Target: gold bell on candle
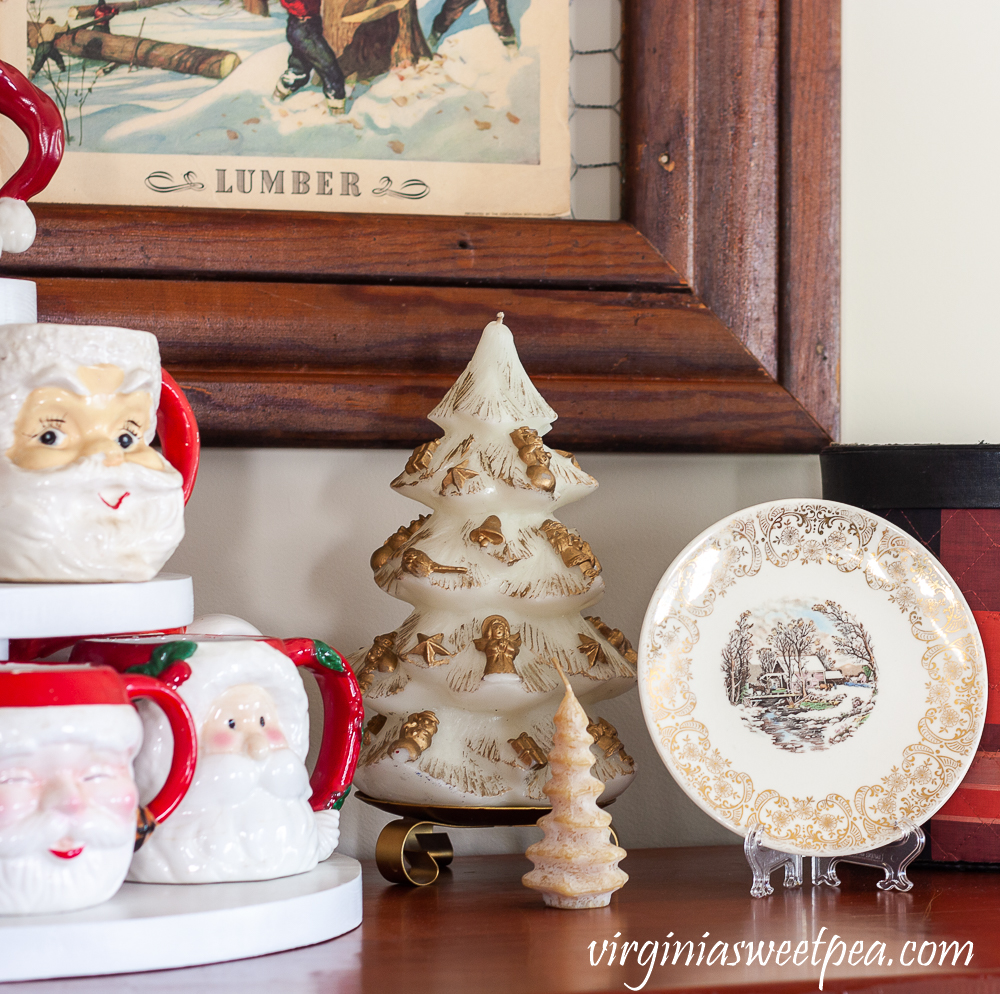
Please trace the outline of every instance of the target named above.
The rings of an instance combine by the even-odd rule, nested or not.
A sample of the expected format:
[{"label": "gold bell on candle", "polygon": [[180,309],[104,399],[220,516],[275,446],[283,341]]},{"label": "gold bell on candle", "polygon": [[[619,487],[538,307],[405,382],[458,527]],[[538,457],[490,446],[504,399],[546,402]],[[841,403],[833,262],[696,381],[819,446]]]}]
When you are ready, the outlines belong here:
[{"label": "gold bell on candle", "polygon": [[470,540],[479,544],[481,548],[485,548],[489,545],[500,545],[504,544],[501,521],[497,515],[489,515],[478,528],[471,531],[469,536]]},{"label": "gold bell on candle", "polygon": [[525,853],[536,867],[521,878],[525,886],[541,891],[546,906],[564,909],[600,908],[608,905],[612,894],[627,883],[628,875],[617,866],[628,853],[610,841],[611,816],[597,806],[597,799],[604,790],[604,784],[590,773],[594,758],[590,748],[594,741],[587,729],[588,719],[560,666],[559,672],[565,686],[564,698],[556,713],[553,747],[547,756],[552,776],[542,789],[552,803],[552,812],[540,818],[537,824],[545,831],[543,840],[529,847]]}]

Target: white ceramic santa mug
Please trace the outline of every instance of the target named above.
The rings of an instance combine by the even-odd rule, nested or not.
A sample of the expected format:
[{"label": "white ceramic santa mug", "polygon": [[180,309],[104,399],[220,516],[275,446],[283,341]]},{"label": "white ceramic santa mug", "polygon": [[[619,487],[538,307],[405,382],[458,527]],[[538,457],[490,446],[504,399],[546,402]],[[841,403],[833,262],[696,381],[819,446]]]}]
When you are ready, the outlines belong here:
[{"label": "white ceramic santa mug", "polygon": [[[349,790],[360,750],[363,707],[356,678],[343,657],[325,643],[308,639],[278,639],[232,636],[183,636],[89,639],[74,646],[73,661],[109,664],[120,672],[150,674],[175,687],[194,715],[200,750],[193,785],[168,825],[159,830],[134,858],[128,879],[154,883],[197,883],[269,879],[308,871],[332,853],[339,841],[339,809]],[[160,708],[143,702],[139,707],[146,735],[135,767],[141,797],[150,796],[163,784],[172,735]],[[308,699],[298,668],[308,668],[317,679],[324,706],[323,736],[311,780],[305,766],[309,745]]]},{"label": "white ceramic santa mug", "polygon": [[[184,535],[183,512],[197,473],[199,446],[197,425],[183,392],[161,367],[157,340],[151,333],[119,328],[41,324],[14,324],[0,327],[0,580],[65,582],[144,581],[156,575]],[[158,432],[163,455],[150,446]]]},{"label": "white ceramic santa mug", "polygon": [[[7,664],[0,669],[0,914],[54,913],[89,907],[111,898],[125,879],[133,854],[180,802],[192,780],[196,759],[195,729],[189,712],[178,694],[158,680],[144,675],[120,675],[106,666]],[[141,696],[158,701],[172,729],[172,752],[164,785],[146,807],[140,807],[132,762],[142,740],[142,725],[132,701]]]}]

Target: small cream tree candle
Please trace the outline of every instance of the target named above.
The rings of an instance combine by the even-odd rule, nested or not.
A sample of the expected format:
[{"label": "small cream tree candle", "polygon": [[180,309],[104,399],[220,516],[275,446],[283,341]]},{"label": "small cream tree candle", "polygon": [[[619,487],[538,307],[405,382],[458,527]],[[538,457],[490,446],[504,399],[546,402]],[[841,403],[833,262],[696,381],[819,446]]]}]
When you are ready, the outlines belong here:
[{"label": "small cream tree candle", "polygon": [[543,840],[529,847],[525,853],[536,868],[523,876],[525,886],[541,891],[547,906],[565,909],[601,908],[608,905],[612,894],[627,882],[629,876],[617,867],[627,852],[610,841],[611,816],[597,806],[597,799],[604,790],[604,784],[590,773],[594,759],[591,749],[594,739],[588,731],[588,718],[560,667],[565,690],[562,702],[556,713],[553,746],[548,756],[552,776],[542,789],[552,803],[552,812],[539,819],[538,824],[545,833]]}]

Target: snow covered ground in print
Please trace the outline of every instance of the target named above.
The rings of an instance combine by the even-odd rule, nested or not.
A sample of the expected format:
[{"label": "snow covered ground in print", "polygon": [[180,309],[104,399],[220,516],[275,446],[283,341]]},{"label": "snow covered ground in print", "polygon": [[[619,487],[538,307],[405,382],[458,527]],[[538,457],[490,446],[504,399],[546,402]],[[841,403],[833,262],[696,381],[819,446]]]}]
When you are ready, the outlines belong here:
[{"label": "snow covered ground in print", "polygon": [[873,708],[877,690],[873,687],[847,684],[831,690],[812,689],[805,700],[774,699],[754,705],[748,697],[737,708],[744,724],[755,731],[769,737],[776,746],[790,752],[802,752],[824,750],[850,738],[864,722]]},{"label": "snow covered ground in print", "polygon": [[[319,87],[310,85],[281,103],[272,97],[275,83],[287,64],[286,15],[278,0],[270,0],[271,17],[248,14],[238,0],[183,0],[118,15],[112,23],[114,33],[236,52],[243,61],[226,79],[219,81],[162,70],[122,65],[105,75],[96,75],[103,64],[67,58],[71,73],[59,75],[51,62],[48,69],[66,94],[69,149],[96,152],[278,156],[511,163],[537,163],[540,157],[540,0],[509,0],[509,12],[521,43],[519,50],[506,49],[490,26],[482,2],[469,9],[443,39],[433,60],[387,73],[368,84],[348,88],[347,115],[330,116]],[[65,23],[68,5],[32,0],[32,17],[52,16]],[[426,34],[442,0],[418,0],[421,23]],[[43,71],[34,81],[55,96],[53,83]]]}]

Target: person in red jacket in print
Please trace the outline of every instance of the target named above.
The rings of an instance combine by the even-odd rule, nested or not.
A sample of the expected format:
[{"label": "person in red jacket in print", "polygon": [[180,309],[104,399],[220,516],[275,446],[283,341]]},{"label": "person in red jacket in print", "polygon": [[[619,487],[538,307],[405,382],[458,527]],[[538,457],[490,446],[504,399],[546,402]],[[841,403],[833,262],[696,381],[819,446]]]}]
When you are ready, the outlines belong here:
[{"label": "person in red jacket in print", "polygon": [[345,80],[335,54],[323,34],[321,7],[322,0],[280,0],[287,13],[286,38],[291,47],[287,68],[277,82],[274,93],[276,99],[283,100],[307,85],[314,70],[320,78],[324,94],[331,113],[344,114],[346,99]]},{"label": "person in red jacket in print", "polygon": [[94,12],[94,17],[92,30],[103,33],[110,33],[110,23],[112,19],[120,13],[120,8],[106,3],[105,0],[99,0]]}]

